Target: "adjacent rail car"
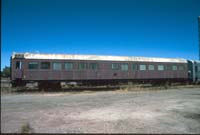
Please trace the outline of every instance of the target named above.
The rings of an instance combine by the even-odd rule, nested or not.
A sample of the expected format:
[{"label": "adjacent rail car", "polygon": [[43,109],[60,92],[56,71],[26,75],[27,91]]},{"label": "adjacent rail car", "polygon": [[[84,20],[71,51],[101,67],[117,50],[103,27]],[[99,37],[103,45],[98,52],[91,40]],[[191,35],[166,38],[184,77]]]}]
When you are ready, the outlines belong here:
[{"label": "adjacent rail car", "polygon": [[115,84],[116,83],[133,81],[132,82],[173,81],[184,81],[188,80],[189,76],[188,69],[188,61],[184,59],[155,58],[141,57],[110,56],[86,55],[75,55],[53,54],[15,53],[11,56],[11,71],[12,69],[11,79],[13,83],[13,86],[22,86],[29,82],[38,82],[39,86],[52,87],[51,83],[52,84],[57,84],[58,87],[61,82],[75,82],[84,84],[95,85]]},{"label": "adjacent rail car", "polygon": [[195,64],[193,64],[194,66],[193,70],[194,70],[193,78],[193,82],[195,82],[200,83],[200,61],[196,61],[192,62]]}]

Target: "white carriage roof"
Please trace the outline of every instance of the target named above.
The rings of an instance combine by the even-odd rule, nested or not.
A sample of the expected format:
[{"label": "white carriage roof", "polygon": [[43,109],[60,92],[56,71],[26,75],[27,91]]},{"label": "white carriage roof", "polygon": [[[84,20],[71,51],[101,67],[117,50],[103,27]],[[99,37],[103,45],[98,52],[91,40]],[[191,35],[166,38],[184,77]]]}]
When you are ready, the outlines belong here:
[{"label": "white carriage roof", "polygon": [[32,53],[13,53],[12,58],[17,58],[34,59],[46,59],[69,60],[93,60],[110,61],[133,61],[156,62],[163,62],[180,63],[187,63],[187,61],[186,59],[176,58],[162,58],[144,57],[138,57],[122,56],[118,56],[94,55],[84,55],[60,54],[50,54]]}]

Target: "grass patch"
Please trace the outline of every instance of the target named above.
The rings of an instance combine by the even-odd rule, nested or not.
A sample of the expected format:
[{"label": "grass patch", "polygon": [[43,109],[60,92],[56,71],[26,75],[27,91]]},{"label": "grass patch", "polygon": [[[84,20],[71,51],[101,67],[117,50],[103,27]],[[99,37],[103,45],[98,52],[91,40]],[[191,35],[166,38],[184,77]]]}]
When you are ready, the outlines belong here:
[{"label": "grass patch", "polygon": [[7,87],[1,87],[1,91],[2,95],[4,93],[12,93],[17,91],[17,88]]},{"label": "grass patch", "polygon": [[200,85],[190,85],[176,84],[170,85],[167,83],[165,83],[165,84],[153,86],[152,84],[133,84],[121,85],[119,90],[117,91],[134,91],[149,90],[163,90],[174,89],[189,88],[200,88]]},{"label": "grass patch", "polygon": [[22,125],[21,129],[21,133],[33,133],[33,128],[31,127],[29,123],[26,123]]}]

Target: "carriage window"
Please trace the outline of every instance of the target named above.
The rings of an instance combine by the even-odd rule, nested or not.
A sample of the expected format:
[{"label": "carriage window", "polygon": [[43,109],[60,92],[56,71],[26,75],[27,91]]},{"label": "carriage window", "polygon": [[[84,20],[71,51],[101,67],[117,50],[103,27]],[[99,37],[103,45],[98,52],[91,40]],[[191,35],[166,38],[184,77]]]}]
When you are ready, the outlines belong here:
[{"label": "carriage window", "polygon": [[29,62],[28,65],[28,69],[38,69],[38,62]]},{"label": "carriage window", "polygon": [[197,72],[197,66],[195,64],[195,72]]},{"label": "carriage window", "polygon": [[158,65],[158,69],[159,71],[163,71],[164,69],[164,65]]},{"label": "carriage window", "polygon": [[146,69],[146,65],[140,65],[139,67],[141,71],[147,70]]},{"label": "carriage window", "polygon": [[166,70],[172,70],[172,69],[171,65],[166,65]]},{"label": "carriage window", "polygon": [[177,66],[175,65],[173,65],[172,68],[172,70],[177,70]]},{"label": "carriage window", "polygon": [[128,70],[128,64],[121,64],[121,70],[126,71]]},{"label": "carriage window", "polygon": [[50,69],[50,62],[41,62],[41,67],[39,68],[44,69]]},{"label": "carriage window", "polygon": [[22,62],[20,61],[16,61],[16,69],[21,69],[22,67]]},{"label": "carriage window", "polygon": [[98,66],[97,63],[90,63],[89,66],[90,69],[95,70],[99,67]]},{"label": "carriage window", "polygon": [[198,72],[200,72],[200,66],[198,66]]},{"label": "carriage window", "polygon": [[154,65],[150,65],[148,66],[149,70],[154,70],[155,66],[154,68]]},{"label": "carriage window", "polygon": [[119,69],[119,65],[117,63],[113,63],[112,66],[113,71],[114,70],[118,70]]},{"label": "carriage window", "polygon": [[73,68],[73,63],[69,62],[70,63],[65,63],[65,69],[68,70],[72,70]]},{"label": "carriage window", "polygon": [[132,68],[135,72],[137,69],[137,64],[132,64]]},{"label": "carriage window", "polygon": [[87,69],[86,68],[86,63],[79,63],[78,65],[78,69],[81,70]]},{"label": "carriage window", "polygon": [[62,64],[58,62],[54,62],[53,65],[53,70],[61,70],[62,68]]},{"label": "carriage window", "polygon": [[183,66],[179,66],[179,70],[184,70],[184,67]]}]

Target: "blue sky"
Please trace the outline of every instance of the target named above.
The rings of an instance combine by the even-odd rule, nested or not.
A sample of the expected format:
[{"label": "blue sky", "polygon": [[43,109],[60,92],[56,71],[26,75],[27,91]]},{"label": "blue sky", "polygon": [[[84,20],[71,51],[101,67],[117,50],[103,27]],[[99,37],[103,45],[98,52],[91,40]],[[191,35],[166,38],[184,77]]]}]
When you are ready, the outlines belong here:
[{"label": "blue sky", "polygon": [[86,54],[109,55],[132,56],[161,57],[177,58],[198,59],[198,26],[197,17],[200,16],[200,0],[2,0],[2,8],[1,43],[2,46],[1,51],[1,70],[5,65],[9,66],[9,62],[12,52],[32,52],[69,54]]}]

